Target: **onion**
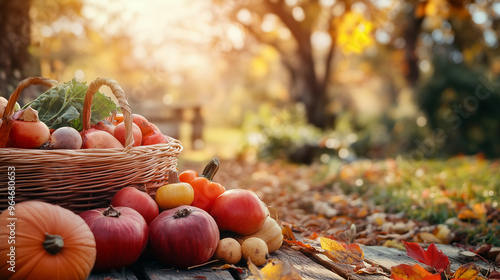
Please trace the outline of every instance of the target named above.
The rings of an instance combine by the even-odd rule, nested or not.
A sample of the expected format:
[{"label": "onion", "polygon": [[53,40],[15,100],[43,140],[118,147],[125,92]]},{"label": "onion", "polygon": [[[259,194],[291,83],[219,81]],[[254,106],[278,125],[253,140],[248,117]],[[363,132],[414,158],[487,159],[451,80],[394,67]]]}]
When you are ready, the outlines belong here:
[{"label": "onion", "polygon": [[131,265],[136,262],[147,245],[149,232],[148,226],[142,215],[134,209],[127,207],[110,207],[106,209],[102,208],[86,211],[79,214],[87,223],[95,236],[97,254],[94,269],[96,271],[104,271],[114,269],[119,269]]},{"label": "onion", "polygon": [[9,136],[9,140],[12,146],[18,148],[37,148],[41,146],[50,139],[50,131],[48,127],[44,123],[39,120],[38,113],[39,112],[29,106],[28,108],[22,110],[15,113],[12,118],[12,125]]}]

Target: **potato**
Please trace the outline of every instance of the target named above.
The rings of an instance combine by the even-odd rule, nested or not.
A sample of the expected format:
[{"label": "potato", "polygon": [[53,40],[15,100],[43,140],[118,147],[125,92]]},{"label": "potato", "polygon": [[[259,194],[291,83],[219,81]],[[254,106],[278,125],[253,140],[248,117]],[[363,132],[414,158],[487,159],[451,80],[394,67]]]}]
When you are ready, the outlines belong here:
[{"label": "potato", "polygon": [[234,264],[238,263],[241,259],[242,255],[242,251],[241,246],[238,241],[233,238],[228,237],[220,240],[214,256],[215,259],[218,259],[228,264]]},{"label": "potato", "polygon": [[247,260],[251,259],[252,263],[258,266],[265,264],[267,262],[268,252],[268,248],[266,243],[261,239],[257,237],[252,237],[247,239],[242,243],[241,247],[243,258]]}]

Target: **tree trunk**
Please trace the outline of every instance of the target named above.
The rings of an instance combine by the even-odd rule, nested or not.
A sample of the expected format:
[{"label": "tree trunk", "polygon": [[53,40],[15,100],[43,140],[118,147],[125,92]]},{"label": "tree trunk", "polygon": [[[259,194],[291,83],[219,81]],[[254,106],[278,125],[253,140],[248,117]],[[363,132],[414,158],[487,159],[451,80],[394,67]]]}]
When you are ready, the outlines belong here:
[{"label": "tree trunk", "polygon": [[3,38],[0,42],[0,96],[8,97],[14,90],[18,82],[27,77],[26,73],[30,66],[30,56],[28,50],[30,43],[30,25],[29,10],[31,5],[30,0],[0,0],[0,38]]},{"label": "tree trunk", "polygon": [[405,50],[405,55],[407,66],[407,70],[405,74],[406,79],[408,83],[411,87],[415,86],[420,76],[418,62],[419,58],[416,52],[417,47],[418,39],[423,21],[424,17],[416,17],[414,9],[410,9],[407,22],[407,27],[404,33],[405,43],[406,41]]},{"label": "tree trunk", "polygon": [[311,75],[306,69],[303,69],[303,79],[305,80],[304,87],[302,94],[302,101],[305,105],[307,121],[311,124],[319,128],[325,128],[327,125],[326,108],[327,102],[325,92],[319,84],[315,75]]},{"label": "tree trunk", "polygon": [[[311,30],[303,29],[301,25],[293,18],[292,14],[288,12],[283,1],[276,2],[267,0],[266,4],[271,12],[281,19],[284,24],[290,31],[297,43],[297,48],[296,53],[300,63],[290,70],[294,71],[293,75],[302,81],[295,80],[294,84],[302,84],[299,93],[299,100],[305,104],[307,122],[319,128],[324,129],[328,125],[326,109],[327,104],[326,91],[330,66],[327,67],[325,72],[326,78],[320,81],[318,77],[313,56],[313,51],[310,39],[311,37]],[[331,60],[334,48],[331,48],[330,53],[327,57]],[[332,61],[327,61],[328,65]]]}]

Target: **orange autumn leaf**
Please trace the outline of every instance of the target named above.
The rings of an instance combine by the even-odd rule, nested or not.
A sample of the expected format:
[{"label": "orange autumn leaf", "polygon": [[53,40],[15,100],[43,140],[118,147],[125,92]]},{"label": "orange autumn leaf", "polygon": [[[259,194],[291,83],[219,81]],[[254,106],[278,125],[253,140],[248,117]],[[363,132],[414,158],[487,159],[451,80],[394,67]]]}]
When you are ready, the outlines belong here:
[{"label": "orange autumn leaf", "polygon": [[438,274],[432,274],[419,265],[417,264],[413,265],[413,266],[405,264],[400,264],[402,265],[395,266],[391,268],[391,279],[398,280],[441,280],[441,276]]},{"label": "orange autumn leaf", "polygon": [[457,279],[465,279],[474,280],[479,273],[480,271],[478,267],[473,263],[468,263],[462,265],[458,268],[454,274],[454,278]]},{"label": "orange autumn leaf", "polygon": [[314,247],[309,244],[306,244],[300,241],[294,240],[296,241],[288,240],[284,240],[285,243],[292,246],[298,246],[299,248],[304,250],[308,252],[318,252]]},{"label": "orange autumn leaf", "polygon": [[339,243],[332,239],[327,238],[323,237],[320,237],[320,241],[321,247],[325,250],[324,254],[331,259],[336,262],[346,264],[357,265],[363,263],[364,253],[361,249],[358,244],[350,244],[348,245],[344,243]]},{"label": "orange autumn leaf", "polygon": [[320,236],[315,232],[314,232],[309,236],[305,238],[310,239],[312,239],[313,240],[318,238]]},{"label": "orange autumn leaf", "polygon": [[282,231],[283,237],[285,241],[288,240],[295,241],[296,239],[291,229],[288,225],[284,224],[282,228]]}]

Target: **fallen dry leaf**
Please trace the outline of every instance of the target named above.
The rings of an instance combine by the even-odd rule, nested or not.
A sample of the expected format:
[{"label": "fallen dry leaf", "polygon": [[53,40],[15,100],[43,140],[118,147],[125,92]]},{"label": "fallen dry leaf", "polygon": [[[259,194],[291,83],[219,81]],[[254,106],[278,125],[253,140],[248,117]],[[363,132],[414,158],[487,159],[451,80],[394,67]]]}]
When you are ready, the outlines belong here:
[{"label": "fallen dry leaf", "polygon": [[416,234],[413,239],[415,243],[442,243],[441,239],[440,239],[431,233],[425,232],[421,232],[417,234]]},{"label": "fallen dry leaf", "polygon": [[407,255],[420,262],[430,266],[440,273],[446,270],[450,264],[449,258],[442,251],[438,249],[436,245],[433,243],[429,246],[427,250],[424,250],[419,244],[412,242],[408,242],[402,241],[405,245],[407,251]]},{"label": "fallen dry leaf", "polygon": [[325,250],[324,254],[335,262],[340,263],[359,266],[358,265],[363,263],[364,253],[357,243],[348,244],[336,242],[336,241],[329,238],[320,237],[321,248]]},{"label": "fallen dry leaf", "polygon": [[398,280],[441,280],[441,276],[438,274],[432,274],[419,265],[417,264],[413,265],[413,266],[405,264],[400,264],[402,265],[395,266],[391,268],[391,279]]},{"label": "fallen dry leaf", "polygon": [[466,263],[468,264],[461,265],[456,271],[453,276],[454,278],[459,279],[465,279],[474,280],[478,275],[480,271],[479,267],[478,267],[473,263]]},{"label": "fallen dry leaf", "polygon": [[299,272],[293,265],[286,261],[279,260],[275,260],[269,261],[260,271],[249,259],[248,263],[248,267],[252,274],[251,278],[259,280],[298,280],[302,279]]},{"label": "fallen dry leaf", "polygon": [[284,240],[286,240],[295,241],[296,239],[289,225],[285,224],[283,224],[282,228],[282,232]]},{"label": "fallen dry leaf", "polygon": [[395,240],[388,240],[384,242],[383,246],[393,248],[395,248],[403,251],[407,249],[406,248],[403,242]]},{"label": "fallen dry leaf", "polygon": [[380,274],[386,276],[388,276],[380,267],[376,266],[369,266],[371,267],[367,267],[357,270],[356,273],[359,274],[367,274],[371,275],[376,274]]}]

